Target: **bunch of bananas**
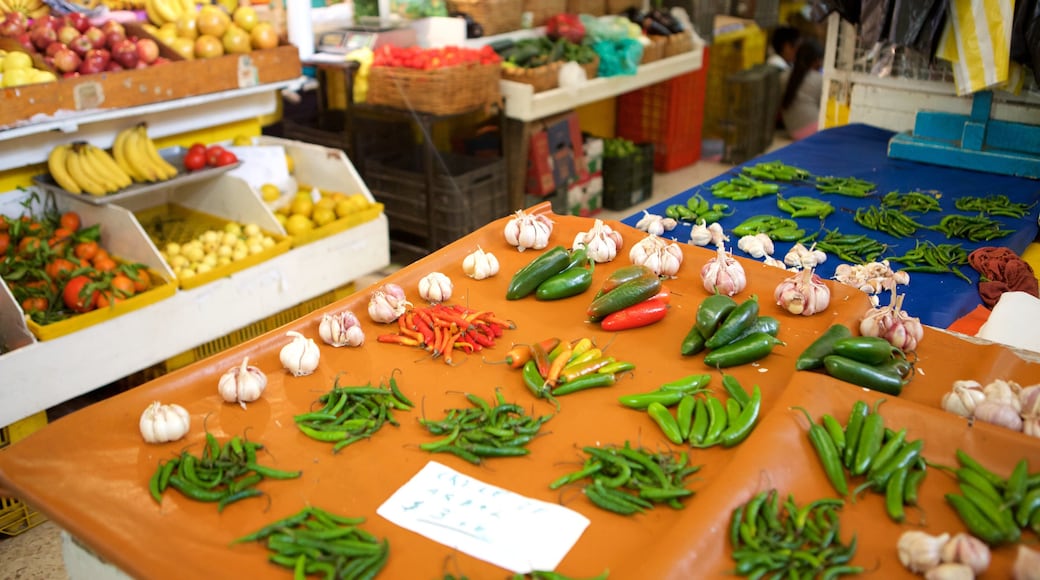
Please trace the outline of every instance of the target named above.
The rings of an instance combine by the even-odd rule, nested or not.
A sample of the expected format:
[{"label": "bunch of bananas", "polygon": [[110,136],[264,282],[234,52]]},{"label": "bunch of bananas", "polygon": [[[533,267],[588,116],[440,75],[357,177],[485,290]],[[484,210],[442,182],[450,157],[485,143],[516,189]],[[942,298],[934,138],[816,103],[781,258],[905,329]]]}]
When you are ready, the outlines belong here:
[{"label": "bunch of bananas", "polygon": [[179,18],[185,15],[195,14],[198,11],[194,0],[145,0],[144,7],[147,15],[150,22],[156,26],[161,26],[166,23],[176,23]]},{"label": "bunch of bananas", "polygon": [[128,10],[133,11],[146,9],[146,0],[102,0],[100,2],[110,10]]},{"label": "bunch of bananas", "polygon": [[154,142],[147,134],[146,125],[140,124],[117,133],[112,149],[112,153],[86,142],[78,142],[54,147],[48,158],[48,168],[56,183],[65,190],[75,194],[85,193],[96,196],[102,196],[114,193],[134,183],[149,183],[167,180],[178,174],[178,169],[161,157]]},{"label": "bunch of bananas", "polygon": [[50,7],[41,0],[0,0],[0,14],[17,13],[21,13],[31,19],[36,19],[48,15],[50,11]]}]

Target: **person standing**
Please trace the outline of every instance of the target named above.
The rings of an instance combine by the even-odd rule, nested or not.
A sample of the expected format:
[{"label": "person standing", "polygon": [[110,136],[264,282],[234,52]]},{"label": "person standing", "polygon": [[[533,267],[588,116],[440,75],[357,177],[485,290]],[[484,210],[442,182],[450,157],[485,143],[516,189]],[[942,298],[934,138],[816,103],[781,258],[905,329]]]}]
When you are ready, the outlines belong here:
[{"label": "person standing", "polygon": [[775,67],[781,71],[789,70],[795,59],[796,52],[801,40],[801,34],[799,30],[792,27],[783,26],[777,28],[773,33],[771,40],[772,53],[767,60],[767,64]]},{"label": "person standing", "polygon": [[805,39],[798,47],[791,70],[781,72],[781,84],[783,88],[780,111],[784,126],[792,140],[798,140],[814,134],[817,130],[823,84],[821,69],[823,60],[823,51],[819,42],[814,39]]}]

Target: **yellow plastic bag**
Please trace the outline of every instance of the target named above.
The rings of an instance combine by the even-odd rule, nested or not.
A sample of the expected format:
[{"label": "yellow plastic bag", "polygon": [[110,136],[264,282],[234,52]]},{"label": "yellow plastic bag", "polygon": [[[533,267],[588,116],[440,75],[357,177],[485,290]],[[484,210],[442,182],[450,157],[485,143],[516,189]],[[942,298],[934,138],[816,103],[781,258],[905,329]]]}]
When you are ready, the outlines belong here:
[{"label": "yellow plastic bag", "polygon": [[935,56],[952,64],[957,95],[966,95],[982,90],[1001,88],[1009,88],[1009,79],[1022,77],[1019,70],[1015,76],[1011,73],[1010,52],[1011,28],[1014,9],[1014,0],[951,0],[947,20]]}]

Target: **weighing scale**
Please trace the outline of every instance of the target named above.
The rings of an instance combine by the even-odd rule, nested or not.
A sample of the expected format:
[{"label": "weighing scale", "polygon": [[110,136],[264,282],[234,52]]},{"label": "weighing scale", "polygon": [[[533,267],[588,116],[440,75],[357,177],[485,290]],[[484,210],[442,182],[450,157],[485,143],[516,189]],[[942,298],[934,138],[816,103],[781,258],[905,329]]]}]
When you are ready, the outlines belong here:
[{"label": "weighing scale", "polygon": [[317,50],[321,52],[337,54],[346,54],[356,49],[367,48],[374,50],[385,45],[392,45],[400,47],[414,46],[417,42],[415,31],[412,27],[397,27],[373,25],[358,25],[349,27],[340,28],[323,32],[318,35]]}]

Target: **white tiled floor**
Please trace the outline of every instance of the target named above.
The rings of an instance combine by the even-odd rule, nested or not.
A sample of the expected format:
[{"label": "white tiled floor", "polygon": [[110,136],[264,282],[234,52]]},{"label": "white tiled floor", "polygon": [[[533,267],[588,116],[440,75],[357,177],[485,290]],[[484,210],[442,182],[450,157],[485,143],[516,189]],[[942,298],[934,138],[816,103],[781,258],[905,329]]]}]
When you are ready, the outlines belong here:
[{"label": "white tiled floor", "polygon": [[[0,539],[0,580],[61,580],[68,578],[61,553],[60,529],[53,522],[46,522],[17,536]],[[667,174],[655,174],[653,196],[644,202],[621,211],[604,211],[596,216],[606,219],[621,219],[715,177],[731,168],[730,164],[708,161],[701,161],[693,165]],[[387,272],[377,272],[356,282],[359,288],[363,288],[385,276]],[[786,144],[786,141],[776,141],[773,148]]]}]

